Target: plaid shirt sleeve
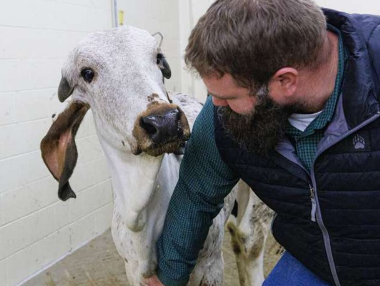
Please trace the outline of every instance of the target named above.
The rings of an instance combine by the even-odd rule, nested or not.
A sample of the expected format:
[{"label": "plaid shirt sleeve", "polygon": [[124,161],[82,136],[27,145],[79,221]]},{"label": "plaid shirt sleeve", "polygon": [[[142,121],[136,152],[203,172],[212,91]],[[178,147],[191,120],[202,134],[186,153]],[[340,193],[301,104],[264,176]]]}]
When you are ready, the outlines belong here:
[{"label": "plaid shirt sleeve", "polygon": [[180,167],[179,179],[170,202],[162,234],[157,243],[158,266],[157,273],[158,278],[165,286],[181,286],[187,284],[191,272],[196,262],[198,253],[203,246],[213,219],[220,211],[223,206],[224,200],[239,179],[221,159],[214,139],[214,129],[213,104],[209,97],[194,125],[191,138],[186,147],[185,154]]}]

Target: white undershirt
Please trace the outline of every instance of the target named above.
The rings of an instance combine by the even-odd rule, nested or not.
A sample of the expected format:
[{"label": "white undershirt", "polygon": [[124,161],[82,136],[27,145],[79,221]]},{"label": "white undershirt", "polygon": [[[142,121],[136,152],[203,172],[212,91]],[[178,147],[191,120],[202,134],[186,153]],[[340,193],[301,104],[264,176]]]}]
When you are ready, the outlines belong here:
[{"label": "white undershirt", "polygon": [[301,114],[295,113],[291,115],[288,119],[289,123],[294,127],[303,132],[308,126],[322,111],[319,112],[310,114]]}]

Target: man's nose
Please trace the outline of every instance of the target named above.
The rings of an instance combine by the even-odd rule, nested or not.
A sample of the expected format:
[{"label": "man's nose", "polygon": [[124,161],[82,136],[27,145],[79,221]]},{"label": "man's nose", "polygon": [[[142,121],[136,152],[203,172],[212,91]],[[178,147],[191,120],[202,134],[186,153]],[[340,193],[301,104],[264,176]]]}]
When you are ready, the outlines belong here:
[{"label": "man's nose", "polygon": [[214,105],[217,106],[227,106],[228,104],[227,100],[225,100],[219,99],[213,96],[212,99]]}]

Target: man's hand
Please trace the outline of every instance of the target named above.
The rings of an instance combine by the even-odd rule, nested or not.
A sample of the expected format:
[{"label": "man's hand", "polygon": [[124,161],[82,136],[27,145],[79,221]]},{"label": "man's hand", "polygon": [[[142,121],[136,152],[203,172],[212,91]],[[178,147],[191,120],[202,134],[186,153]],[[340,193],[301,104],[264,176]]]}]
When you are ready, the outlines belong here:
[{"label": "man's hand", "polygon": [[155,275],[151,277],[146,280],[146,284],[149,286],[164,286],[159,280],[156,275]]}]

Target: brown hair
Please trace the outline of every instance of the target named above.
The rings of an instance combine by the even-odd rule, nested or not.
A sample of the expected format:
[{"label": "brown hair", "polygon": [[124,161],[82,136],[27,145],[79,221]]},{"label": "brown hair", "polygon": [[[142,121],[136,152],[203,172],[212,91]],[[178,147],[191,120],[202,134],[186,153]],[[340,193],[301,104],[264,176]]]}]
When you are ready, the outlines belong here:
[{"label": "brown hair", "polygon": [[233,76],[238,85],[248,88],[254,91],[266,84],[275,73],[283,67],[290,66],[297,68],[315,65],[326,36],[326,21],[321,9],[311,0],[217,0],[200,19],[191,33],[185,55],[185,61],[188,67],[196,70],[201,77],[213,75],[222,76],[227,73]]}]

